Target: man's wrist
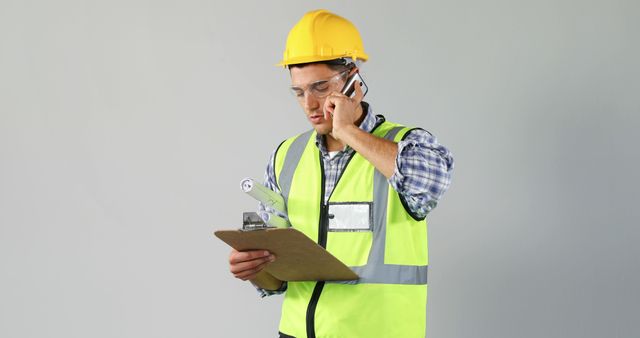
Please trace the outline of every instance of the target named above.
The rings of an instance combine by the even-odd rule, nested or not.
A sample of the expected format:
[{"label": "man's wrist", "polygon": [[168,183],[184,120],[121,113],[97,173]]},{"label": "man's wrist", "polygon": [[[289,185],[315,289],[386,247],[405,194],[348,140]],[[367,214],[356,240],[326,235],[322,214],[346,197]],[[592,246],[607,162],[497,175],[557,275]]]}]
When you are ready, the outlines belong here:
[{"label": "man's wrist", "polygon": [[361,130],[361,129],[353,124],[349,124],[338,128],[334,128],[333,132],[333,136],[338,140],[346,144],[346,145],[353,146],[349,143],[353,140],[353,137],[357,135],[357,132]]}]

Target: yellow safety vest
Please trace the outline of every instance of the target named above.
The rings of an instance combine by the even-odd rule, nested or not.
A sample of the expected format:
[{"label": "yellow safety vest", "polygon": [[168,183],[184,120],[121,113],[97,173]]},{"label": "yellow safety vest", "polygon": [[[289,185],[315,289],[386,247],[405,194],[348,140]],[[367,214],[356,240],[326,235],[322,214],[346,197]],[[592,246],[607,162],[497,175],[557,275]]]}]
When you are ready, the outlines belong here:
[{"label": "yellow safety vest", "polygon": [[[312,130],[284,141],[275,153],[274,164],[277,184],[284,196],[290,221],[293,226],[325,248],[360,276],[359,281],[339,282],[289,282],[283,304],[279,329],[282,334],[299,338],[376,338],[404,338],[425,337],[426,322],[428,249],[427,244],[427,225],[425,220],[416,218],[410,213],[403,199],[388,183],[386,178],[368,161],[357,152],[351,158],[338,181],[327,203],[324,203],[324,170],[320,152],[315,144],[316,132]],[[374,129],[373,134],[397,142],[411,129],[384,121]],[[335,214],[341,214],[346,221],[335,221]]]}]

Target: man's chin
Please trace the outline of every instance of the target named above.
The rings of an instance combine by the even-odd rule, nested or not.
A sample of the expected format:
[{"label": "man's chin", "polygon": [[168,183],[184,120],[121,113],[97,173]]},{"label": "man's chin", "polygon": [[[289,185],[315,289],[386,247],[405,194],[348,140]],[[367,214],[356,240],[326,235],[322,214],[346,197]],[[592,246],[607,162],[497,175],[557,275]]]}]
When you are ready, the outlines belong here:
[{"label": "man's chin", "polygon": [[320,125],[315,125],[314,128],[317,134],[320,135],[327,135],[331,133],[332,129],[331,127],[322,126]]}]

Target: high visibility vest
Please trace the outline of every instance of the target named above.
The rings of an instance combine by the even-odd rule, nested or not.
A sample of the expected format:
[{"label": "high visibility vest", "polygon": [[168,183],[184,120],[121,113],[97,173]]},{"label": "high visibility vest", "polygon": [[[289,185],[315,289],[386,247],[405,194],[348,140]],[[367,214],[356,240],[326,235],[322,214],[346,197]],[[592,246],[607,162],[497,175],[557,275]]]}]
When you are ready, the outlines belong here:
[{"label": "high visibility vest", "polygon": [[[425,337],[426,323],[428,250],[426,221],[413,216],[403,199],[388,183],[386,178],[368,161],[358,153],[354,154],[343,171],[327,203],[324,202],[324,170],[320,152],[315,144],[316,132],[312,130],[282,142],[274,158],[276,182],[286,200],[288,215],[292,226],[311,238],[344,263],[360,276],[360,280],[344,282],[289,282],[283,303],[279,329],[282,334],[299,338],[376,338],[404,338]],[[384,121],[373,130],[372,134],[397,142],[411,129]],[[346,219],[346,224],[331,225],[338,210]],[[354,218],[357,225],[350,229],[349,219]],[[371,220],[367,224],[367,211]]]}]

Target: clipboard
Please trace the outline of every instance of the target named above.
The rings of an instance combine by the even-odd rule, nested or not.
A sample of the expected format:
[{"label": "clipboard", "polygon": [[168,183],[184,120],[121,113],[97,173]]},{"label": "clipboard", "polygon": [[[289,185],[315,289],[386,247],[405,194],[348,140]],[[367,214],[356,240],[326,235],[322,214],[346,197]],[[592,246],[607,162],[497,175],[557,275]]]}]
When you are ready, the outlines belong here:
[{"label": "clipboard", "polygon": [[278,258],[267,266],[262,270],[281,281],[347,281],[360,279],[357,275],[348,267],[334,256],[301,232],[293,228],[265,228],[257,230],[246,231],[240,230],[226,230],[214,231],[217,237],[238,251],[257,250],[268,250]]}]

